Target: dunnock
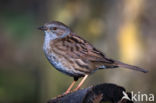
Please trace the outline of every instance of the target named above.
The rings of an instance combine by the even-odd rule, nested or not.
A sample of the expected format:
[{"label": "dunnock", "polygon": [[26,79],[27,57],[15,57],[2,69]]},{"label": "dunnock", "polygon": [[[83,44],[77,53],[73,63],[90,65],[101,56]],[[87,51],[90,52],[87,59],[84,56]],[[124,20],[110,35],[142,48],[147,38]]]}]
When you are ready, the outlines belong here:
[{"label": "dunnock", "polygon": [[70,76],[74,77],[74,80],[65,93],[69,93],[71,90],[76,81],[81,77],[84,77],[76,88],[75,90],[78,90],[85,80],[89,74],[90,74],[96,71],[97,70],[101,69],[116,68],[120,67],[127,68],[134,70],[140,71],[145,73],[148,71],[147,70],[131,65],[115,60],[107,58],[102,52],[98,50],[92,45],[87,41],[80,37],[74,33],[73,33],[69,27],[62,23],[57,21],[54,21],[47,23],[43,26],[39,27],[40,30],[44,31],[44,41],[43,48],[45,55],[50,63],[58,70]]}]

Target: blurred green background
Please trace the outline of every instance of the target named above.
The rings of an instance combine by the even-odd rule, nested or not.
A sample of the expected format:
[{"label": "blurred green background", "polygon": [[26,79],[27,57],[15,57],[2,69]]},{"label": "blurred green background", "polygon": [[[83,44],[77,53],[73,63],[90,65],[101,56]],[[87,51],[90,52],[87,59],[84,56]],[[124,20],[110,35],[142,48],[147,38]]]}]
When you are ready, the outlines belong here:
[{"label": "blurred green background", "polygon": [[114,83],[125,87],[129,91],[145,93],[156,93],[156,82],[155,78],[156,66],[155,62],[156,60],[156,39],[156,1],[154,0],[0,0],[0,103],[45,103],[51,98],[60,94],[62,94],[73,80],[73,78],[67,76],[54,69],[48,62],[44,55],[42,48],[44,35],[41,31],[37,30],[38,27],[50,21],[57,20],[62,22],[70,26],[74,32],[86,39],[99,49],[105,53],[108,57],[116,59],[148,69],[150,71],[147,75],[142,73],[125,69],[118,69],[100,70],[89,76],[83,86],[85,87],[102,83]]}]

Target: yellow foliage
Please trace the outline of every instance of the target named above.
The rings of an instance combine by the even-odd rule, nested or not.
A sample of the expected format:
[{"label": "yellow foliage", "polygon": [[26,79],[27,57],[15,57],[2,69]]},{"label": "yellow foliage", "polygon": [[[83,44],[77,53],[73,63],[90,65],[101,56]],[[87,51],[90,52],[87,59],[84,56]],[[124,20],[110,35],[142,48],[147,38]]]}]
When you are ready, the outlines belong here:
[{"label": "yellow foliage", "polygon": [[138,61],[136,60],[140,57],[141,51],[141,46],[139,37],[138,33],[139,34],[137,27],[134,23],[132,24],[133,23],[128,23],[124,25],[123,25],[120,30],[119,33],[120,34],[119,37],[120,54],[120,56],[122,60],[123,61],[132,63],[136,61]]}]

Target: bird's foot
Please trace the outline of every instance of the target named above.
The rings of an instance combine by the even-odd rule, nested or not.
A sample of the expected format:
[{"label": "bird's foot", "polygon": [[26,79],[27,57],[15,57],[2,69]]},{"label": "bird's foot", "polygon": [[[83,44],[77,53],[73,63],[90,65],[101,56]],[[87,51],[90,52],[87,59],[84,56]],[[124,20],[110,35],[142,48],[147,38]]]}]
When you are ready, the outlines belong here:
[{"label": "bird's foot", "polygon": [[62,94],[65,95],[71,92],[72,91],[67,90],[67,91]]}]

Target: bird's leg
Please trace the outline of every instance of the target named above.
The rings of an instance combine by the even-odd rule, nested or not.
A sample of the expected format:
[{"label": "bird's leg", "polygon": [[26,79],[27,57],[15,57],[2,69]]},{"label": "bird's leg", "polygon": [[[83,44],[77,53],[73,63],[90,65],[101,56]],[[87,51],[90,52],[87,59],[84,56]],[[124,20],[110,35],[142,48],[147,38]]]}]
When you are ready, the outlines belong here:
[{"label": "bird's leg", "polygon": [[75,79],[68,88],[64,94],[68,94],[69,93],[76,82]]},{"label": "bird's leg", "polygon": [[85,75],[85,76],[78,85],[74,90],[75,91],[79,89],[82,85],[88,76],[89,75]]}]

